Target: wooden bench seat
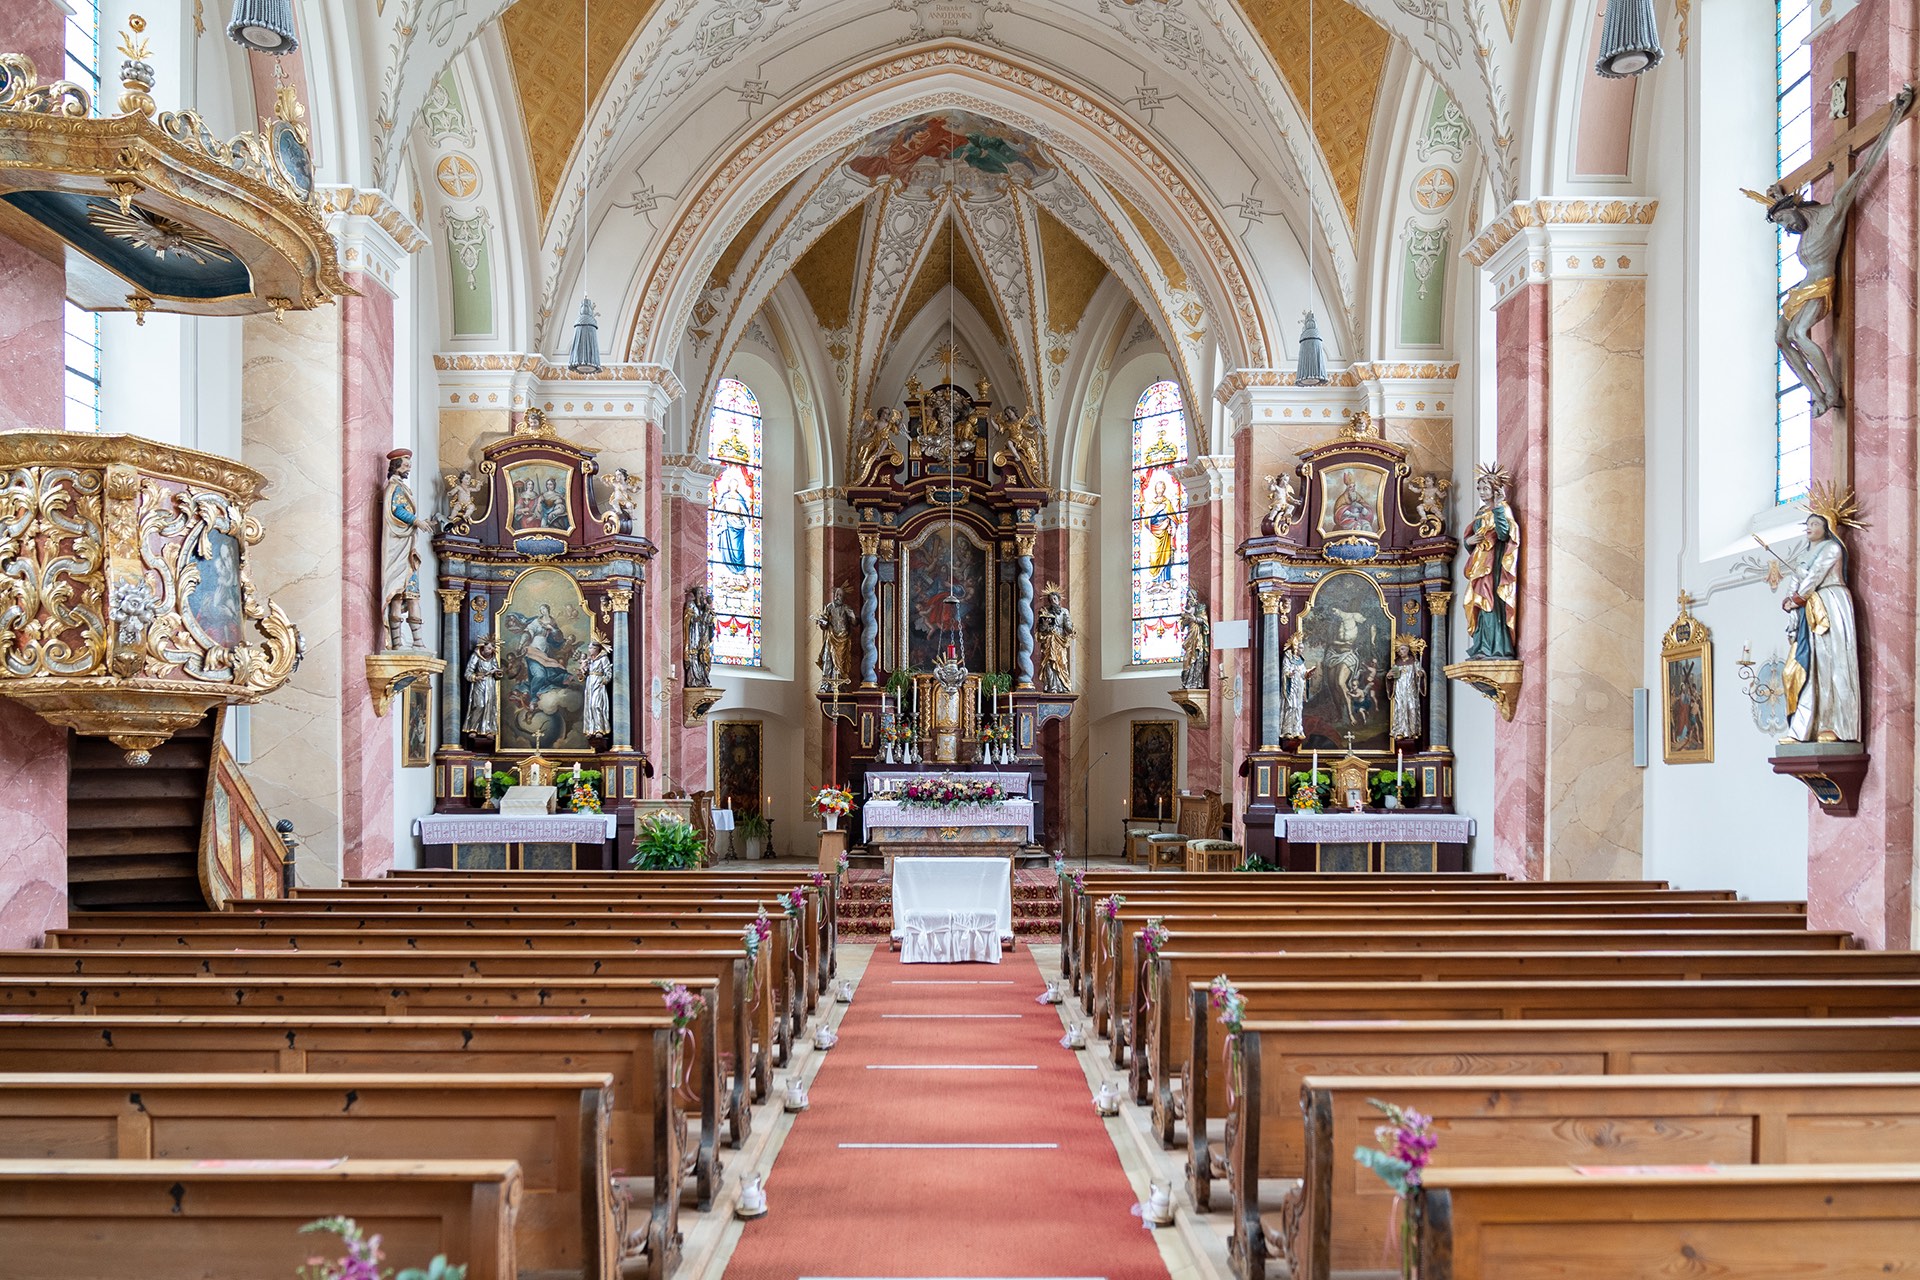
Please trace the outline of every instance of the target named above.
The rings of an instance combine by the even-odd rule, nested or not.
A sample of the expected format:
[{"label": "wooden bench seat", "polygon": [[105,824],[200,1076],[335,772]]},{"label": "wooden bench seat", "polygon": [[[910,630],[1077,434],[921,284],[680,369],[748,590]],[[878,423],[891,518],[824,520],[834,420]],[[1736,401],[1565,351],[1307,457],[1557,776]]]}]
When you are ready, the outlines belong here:
[{"label": "wooden bench seat", "polygon": [[1605,1280],[1659,1276],[1812,1276],[1856,1280],[1911,1272],[1920,1256],[1920,1164],[1776,1165],[1714,1168],[1552,1168],[1437,1171],[1428,1184],[1420,1243],[1420,1274],[1424,1280]]},{"label": "wooden bench seat", "polygon": [[[1100,920],[1099,944],[1089,956],[1096,1029],[1105,1034],[1112,1015],[1124,1015],[1132,1001],[1140,935],[1149,920],[1159,920],[1178,938],[1192,932],[1286,932],[1316,927],[1315,921],[1327,921],[1329,927],[1352,928],[1369,919],[1381,922],[1384,927],[1459,926],[1511,931],[1583,927],[1641,930],[1663,926],[1711,929],[1806,931],[1805,912],[1789,908],[1777,911],[1733,911],[1732,907],[1769,906],[1774,904],[1710,903],[1681,912],[1664,903],[1614,902],[1552,905],[1540,907],[1480,903],[1435,905],[1386,902],[1366,906],[1288,903],[1124,904],[1115,917]],[[1124,1028],[1113,1053],[1116,1066],[1126,1042]]]},{"label": "wooden bench seat", "polygon": [[[515,1161],[521,1172],[521,1199],[514,1227],[519,1266],[530,1271],[567,1271],[589,1280],[619,1280],[624,1204],[616,1211],[610,1150],[611,1078],[604,1075],[476,1075],[104,1074],[0,1075],[0,1159],[232,1160],[357,1158]],[[655,1277],[672,1267],[672,1241],[661,1257],[648,1259]]]},{"label": "wooden bench seat", "polygon": [[1437,1138],[1431,1169],[1566,1165],[1811,1164],[1889,1162],[1920,1164],[1920,1074],[1784,1075],[1489,1077],[1308,1077],[1301,1100],[1306,1136],[1306,1174],[1275,1216],[1298,1230],[1266,1232],[1298,1280],[1331,1280],[1332,1272],[1371,1269],[1391,1243],[1392,1189],[1353,1160],[1355,1147],[1375,1145],[1374,1129],[1384,1118],[1368,1099],[1379,1098],[1432,1117]]},{"label": "wooden bench seat", "polygon": [[716,1074],[702,1034],[695,1046],[690,1083],[702,1129],[697,1143],[688,1137],[676,1098],[680,1037],[666,1017],[540,1015],[524,1017],[311,1017],[288,1013],[210,1016],[110,1014],[0,1017],[0,1073],[107,1072],[127,1074],[233,1072],[449,1074],[589,1072],[611,1076],[611,1161],[630,1178],[648,1179],[651,1202],[645,1239],[665,1251],[677,1237],[682,1188],[691,1180],[701,1209],[709,1204],[720,1174],[708,1082]]},{"label": "wooden bench seat", "polygon": [[347,1160],[303,1162],[243,1161],[218,1166],[195,1160],[0,1160],[0,1252],[8,1280],[100,1280],[104,1277],[137,1276],[144,1280],[274,1280],[290,1276],[311,1255],[340,1256],[338,1238],[299,1233],[300,1227],[323,1216],[352,1216],[368,1235],[379,1234],[391,1263],[424,1266],[438,1253],[467,1266],[467,1280],[515,1280],[518,1268],[512,1224],[520,1202],[521,1173],[513,1161]]},{"label": "wooden bench seat", "polygon": [[1687,1019],[1635,1018],[1582,1021],[1496,1021],[1248,1022],[1237,1040],[1235,1098],[1225,1120],[1233,1210],[1228,1243],[1237,1275],[1262,1277],[1268,1252],[1261,1222],[1258,1178],[1303,1178],[1306,1148],[1300,1106],[1305,1079],[1315,1076],[1369,1077],[1588,1076],[1895,1072],[1920,1074],[1920,1019]]},{"label": "wooden bench seat", "polygon": [[769,962],[764,953],[751,963],[742,955],[714,951],[602,952],[351,950],[326,952],[291,950],[43,950],[0,952],[0,980],[52,976],[101,977],[158,976],[242,978],[334,977],[406,983],[424,978],[517,980],[522,986],[573,979],[618,978],[658,981],[691,975],[717,983],[716,1019],[723,1070],[729,1145],[739,1147],[751,1131],[751,1102],[764,1101],[770,1092],[774,1005],[769,988]]},{"label": "wooden bench seat", "polygon": [[[1258,956],[1167,950],[1155,958],[1138,987],[1133,1013],[1140,1037],[1129,1067],[1136,1102],[1151,1106],[1153,1127],[1165,1147],[1175,1145],[1177,1119],[1185,1112],[1185,1094],[1197,1015],[1208,1039],[1207,1061],[1220,1063],[1225,1032],[1205,1007],[1204,991],[1215,975],[1225,973],[1236,981],[1566,981],[1791,977],[1845,981],[1870,977],[1920,977],[1920,956],[1900,952],[1703,950],[1688,952],[1598,950],[1486,952],[1384,952],[1341,954],[1294,953]],[[1210,1071],[1203,1077],[1210,1090],[1205,1109],[1206,1115],[1223,1115],[1226,1086],[1221,1072]]]}]

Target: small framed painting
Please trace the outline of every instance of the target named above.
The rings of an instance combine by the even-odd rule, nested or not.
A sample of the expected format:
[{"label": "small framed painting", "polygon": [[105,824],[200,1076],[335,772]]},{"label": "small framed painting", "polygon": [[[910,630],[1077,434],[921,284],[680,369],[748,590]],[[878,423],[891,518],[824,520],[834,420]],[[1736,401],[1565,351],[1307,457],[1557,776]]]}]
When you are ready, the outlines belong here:
[{"label": "small framed painting", "polygon": [[406,685],[402,692],[403,755],[402,764],[405,768],[424,767],[430,765],[432,752],[431,681],[424,679],[417,679]]},{"label": "small framed painting", "polygon": [[1680,615],[1664,635],[1661,651],[1663,761],[1668,764],[1709,763],[1713,761],[1714,735],[1711,637],[1708,628],[1689,613],[1690,598],[1682,593]]}]

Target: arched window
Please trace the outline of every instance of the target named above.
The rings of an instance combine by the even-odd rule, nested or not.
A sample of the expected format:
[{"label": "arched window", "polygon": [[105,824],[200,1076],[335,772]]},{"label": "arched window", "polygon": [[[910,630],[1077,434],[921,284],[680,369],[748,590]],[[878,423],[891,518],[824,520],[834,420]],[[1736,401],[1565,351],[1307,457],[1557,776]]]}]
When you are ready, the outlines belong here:
[{"label": "arched window", "polygon": [[[97,431],[100,426],[102,328],[99,313],[86,312],[69,301],[64,303],[64,354],[65,425],[68,430]],[[99,0],[77,0],[65,23],[66,76],[97,95],[100,87],[99,62]]]},{"label": "arched window", "polygon": [[[1813,0],[1776,0],[1776,101],[1777,177],[1786,175],[1804,163],[1811,154],[1813,107],[1810,46],[1806,42],[1813,16]],[[1783,505],[1805,496],[1811,481],[1811,416],[1808,392],[1784,359],[1777,358],[1777,406],[1776,502]],[[1800,281],[1803,274],[1794,256],[1798,240],[1783,228],[1777,230],[1777,289],[1780,296]]]},{"label": "arched window", "polygon": [[1165,379],[1148,387],[1136,404],[1132,435],[1132,653],[1135,664],[1172,663],[1180,659],[1179,618],[1189,582],[1189,540],[1187,503],[1175,468],[1187,458],[1187,435],[1182,397],[1177,382]]},{"label": "arched window", "polygon": [[715,613],[714,662],[729,666],[754,667],[761,665],[763,512],[762,500],[762,423],[760,406],[753,392],[742,382],[728,377],[718,384],[709,424],[709,458],[723,468],[711,484],[707,527],[708,581]]}]

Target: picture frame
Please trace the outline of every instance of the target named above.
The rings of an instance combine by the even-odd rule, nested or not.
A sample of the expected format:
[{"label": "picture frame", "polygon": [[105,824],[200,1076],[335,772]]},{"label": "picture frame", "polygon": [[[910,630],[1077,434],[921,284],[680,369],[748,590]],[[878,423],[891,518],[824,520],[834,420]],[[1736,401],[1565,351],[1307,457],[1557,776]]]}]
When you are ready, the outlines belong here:
[{"label": "picture frame", "polygon": [[1179,786],[1179,725],[1177,721],[1155,719],[1131,721],[1127,806],[1127,817],[1130,822],[1165,822],[1174,820]]},{"label": "picture frame", "polygon": [[1663,637],[1661,648],[1661,702],[1662,758],[1665,764],[1712,763],[1714,756],[1713,688],[1711,631],[1690,613],[1691,598],[1684,592],[1680,596],[1680,613]]},{"label": "picture frame", "polygon": [[402,689],[402,768],[426,767],[431,764],[433,740],[431,682],[425,679],[416,679]]}]

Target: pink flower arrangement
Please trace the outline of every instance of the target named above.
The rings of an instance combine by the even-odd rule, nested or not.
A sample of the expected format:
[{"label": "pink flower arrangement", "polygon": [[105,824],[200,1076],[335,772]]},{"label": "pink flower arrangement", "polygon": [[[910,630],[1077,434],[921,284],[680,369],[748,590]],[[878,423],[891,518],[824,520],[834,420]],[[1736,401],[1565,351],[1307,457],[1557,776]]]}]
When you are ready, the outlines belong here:
[{"label": "pink flower arrangement", "polygon": [[1368,1103],[1385,1114],[1389,1122],[1375,1128],[1377,1148],[1361,1147],[1355,1150],[1355,1160],[1371,1170],[1396,1192],[1401,1277],[1413,1275],[1416,1232],[1419,1214],[1423,1172],[1438,1144],[1429,1116],[1372,1098]]},{"label": "pink flower arrangement", "polygon": [[755,920],[745,927],[743,934],[744,950],[749,961],[756,959],[760,948],[772,934],[772,924],[763,909]]},{"label": "pink flower arrangement", "polygon": [[1208,1001],[1219,1022],[1230,1032],[1238,1032],[1242,1029],[1245,1013],[1245,1000],[1227,975],[1221,974],[1210,982]]},{"label": "pink flower arrangement", "polygon": [[1147,958],[1151,959],[1157,955],[1170,937],[1171,933],[1161,917],[1154,917],[1149,919],[1145,927],[1140,931],[1139,938],[1142,950]]},{"label": "pink flower arrangement", "polygon": [[943,776],[939,778],[920,777],[908,780],[895,794],[900,803],[921,807],[940,808],[955,808],[999,802],[1007,797],[1004,788],[995,781],[980,782]]},{"label": "pink flower arrangement", "polygon": [[663,1002],[673,1019],[676,1029],[685,1030],[707,1006],[704,998],[688,989],[684,984],[669,984],[662,981]]},{"label": "pink flower arrangement", "polygon": [[843,850],[838,856],[836,863],[837,871],[844,873],[850,868],[850,858],[847,852]]},{"label": "pink flower arrangement", "polygon": [[829,877],[824,873],[817,870],[810,873],[810,879],[812,884],[816,887],[823,887],[827,884]]},{"label": "pink flower arrangement", "polygon": [[300,1233],[326,1232],[340,1236],[346,1248],[345,1254],[336,1261],[311,1256],[296,1272],[298,1280],[449,1280],[464,1280],[467,1266],[450,1264],[444,1255],[435,1256],[427,1268],[406,1268],[396,1273],[382,1268],[381,1236],[366,1237],[353,1218],[335,1216],[317,1220],[300,1228]]},{"label": "pink flower arrangement", "polygon": [[1096,904],[1096,913],[1106,920],[1111,921],[1117,920],[1121,908],[1125,901],[1124,895],[1117,893],[1099,900]]},{"label": "pink flower arrangement", "polygon": [[805,907],[805,895],[804,890],[796,888],[788,892],[780,895],[778,899],[788,915],[798,918],[803,915]]}]

